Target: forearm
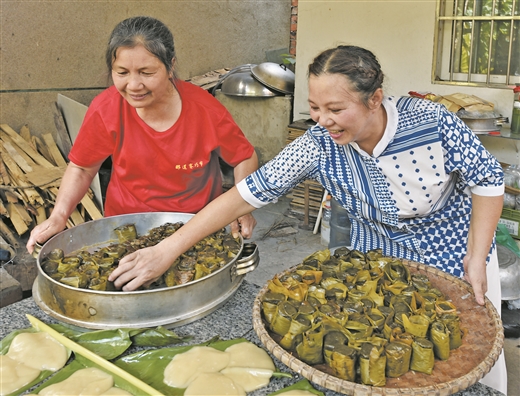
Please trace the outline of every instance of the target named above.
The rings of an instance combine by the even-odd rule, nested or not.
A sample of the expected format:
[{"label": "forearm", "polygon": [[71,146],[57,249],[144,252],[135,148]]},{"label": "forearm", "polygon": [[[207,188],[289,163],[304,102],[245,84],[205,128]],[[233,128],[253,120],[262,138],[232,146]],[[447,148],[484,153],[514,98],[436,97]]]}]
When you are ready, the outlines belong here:
[{"label": "forearm", "polygon": [[170,257],[176,258],[205,237],[218,230],[226,226],[237,218],[253,211],[255,208],[242,199],[235,186],[227,192],[218,197],[207,205],[192,218],[182,227],[171,236],[161,242],[162,246]]},{"label": "forearm", "polygon": [[88,168],[79,167],[70,161],[61,182],[57,198],[51,216],[66,221],[81,200],[87,192],[94,177],[98,171],[100,166]]},{"label": "forearm", "polygon": [[467,255],[474,260],[485,260],[487,258],[497,225],[502,211],[503,201],[503,196],[496,196],[492,197],[482,196],[472,194],[472,211],[468,236]]},{"label": "forearm", "polygon": [[253,152],[253,155],[248,159],[243,161],[237,165],[234,169],[234,180],[236,184],[252,173],[258,169],[258,158],[256,152]]}]

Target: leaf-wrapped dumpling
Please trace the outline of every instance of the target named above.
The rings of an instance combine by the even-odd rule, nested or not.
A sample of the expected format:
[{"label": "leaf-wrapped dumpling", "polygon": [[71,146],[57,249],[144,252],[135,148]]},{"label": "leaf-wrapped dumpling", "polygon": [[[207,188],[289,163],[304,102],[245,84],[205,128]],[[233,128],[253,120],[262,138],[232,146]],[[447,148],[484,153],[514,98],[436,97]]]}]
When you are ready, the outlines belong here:
[{"label": "leaf-wrapped dumpling", "polygon": [[404,343],[396,341],[394,341],[387,344],[385,348],[385,353],[387,358],[386,365],[386,376],[388,377],[395,378],[405,374],[405,373],[409,371],[410,364],[412,351],[412,347]]},{"label": "leaf-wrapped dumpling", "polygon": [[360,350],[359,357],[360,374],[361,382],[366,385],[379,386],[384,386],[386,383],[386,377],[385,373],[386,367],[386,357],[384,345],[376,345],[367,342],[362,345]]},{"label": "leaf-wrapped dumpling", "polygon": [[430,329],[430,339],[433,344],[434,353],[437,358],[441,360],[448,360],[450,353],[450,338],[448,329],[442,321],[438,320],[431,324]]},{"label": "leaf-wrapped dumpling", "polygon": [[431,374],[433,370],[434,364],[434,358],[433,343],[425,338],[416,338],[412,344],[412,354],[410,364],[410,369],[416,371],[421,372],[427,374]]}]

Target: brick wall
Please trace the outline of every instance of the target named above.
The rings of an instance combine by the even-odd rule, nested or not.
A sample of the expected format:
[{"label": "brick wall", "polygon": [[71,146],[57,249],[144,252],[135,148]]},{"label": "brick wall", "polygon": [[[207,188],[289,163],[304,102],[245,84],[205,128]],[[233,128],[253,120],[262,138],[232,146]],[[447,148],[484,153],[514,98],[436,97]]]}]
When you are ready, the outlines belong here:
[{"label": "brick wall", "polygon": [[290,38],[289,53],[294,56],[296,56],[296,35],[297,31],[298,13],[298,0],[292,0],[291,3],[291,11],[290,34]]}]

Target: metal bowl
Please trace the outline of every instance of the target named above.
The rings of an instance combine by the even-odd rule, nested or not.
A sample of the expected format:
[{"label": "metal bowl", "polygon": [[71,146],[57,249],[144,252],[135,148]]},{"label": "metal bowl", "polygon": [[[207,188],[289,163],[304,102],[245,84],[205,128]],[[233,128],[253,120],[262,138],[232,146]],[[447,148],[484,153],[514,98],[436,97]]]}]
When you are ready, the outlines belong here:
[{"label": "metal bowl", "polygon": [[251,72],[254,78],[266,86],[276,91],[286,94],[293,94],[295,85],[295,74],[283,64],[279,64],[272,62],[264,62],[252,67]]},{"label": "metal bowl", "polygon": [[224,94],[234,96],[259,97],[269,97],[278,96],[279,94],[262,84],[253,77],[250,70],[233,73],[222,80],[221,90]]},{"label": "metal bowl", "polygon": [[501,300],[513,300],[520,299],[520,264],[517,256],[513,251],[504,246],[497,244],[497,252],[499,264],[499,270],[501,285]]}]

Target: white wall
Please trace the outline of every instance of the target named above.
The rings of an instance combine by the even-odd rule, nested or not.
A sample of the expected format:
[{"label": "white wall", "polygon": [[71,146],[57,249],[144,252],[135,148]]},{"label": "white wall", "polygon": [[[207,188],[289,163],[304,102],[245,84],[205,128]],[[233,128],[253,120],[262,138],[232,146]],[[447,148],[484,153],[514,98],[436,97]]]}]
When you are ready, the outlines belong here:
[{"label": "white wall", "polygon": [[436,0],[344,0],[338,1],[298,0],[298,22],[296,56],[296,79],[294,113],[294,120],[308,118],[303,112],[308,112],[307,95],[307,66],[317,54],[323,50],[341,44],[349,44],[361,46],[372,51],[378,58],[385,76],[384,89],[387,95],[407,95],[409,91],[427,91],[441,95],[459,92],[476,95],[495,104],[495,110],[511,120],[513,97],[512,89],[482,88],[443,85],[431,83],[436,4]]}]

